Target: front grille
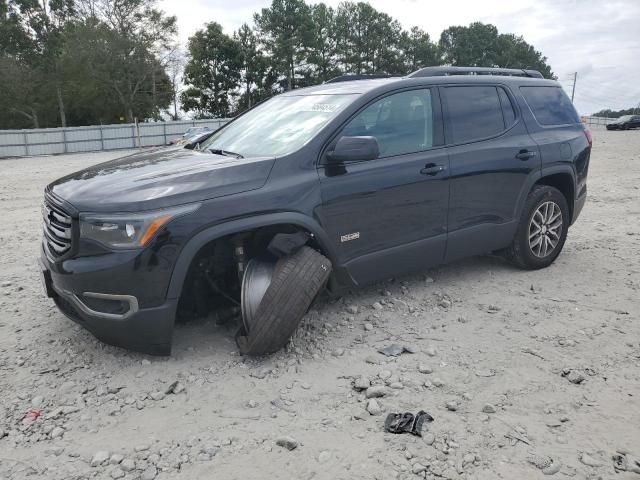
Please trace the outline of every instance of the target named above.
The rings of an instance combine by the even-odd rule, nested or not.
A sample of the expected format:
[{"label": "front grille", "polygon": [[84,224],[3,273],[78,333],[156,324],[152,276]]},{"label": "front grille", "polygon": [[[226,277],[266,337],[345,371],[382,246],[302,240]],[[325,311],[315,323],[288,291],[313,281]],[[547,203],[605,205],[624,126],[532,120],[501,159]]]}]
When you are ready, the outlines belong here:
[{"label": "front grille", "polygon": [[45,243],[50,253],[55,257],[59,257],[65,254],[71,249],[72,241],[72,217],[59,207],[54,205],[50,202],[45,200],[43,207],[43,218],[44,222],[43,227]]}]

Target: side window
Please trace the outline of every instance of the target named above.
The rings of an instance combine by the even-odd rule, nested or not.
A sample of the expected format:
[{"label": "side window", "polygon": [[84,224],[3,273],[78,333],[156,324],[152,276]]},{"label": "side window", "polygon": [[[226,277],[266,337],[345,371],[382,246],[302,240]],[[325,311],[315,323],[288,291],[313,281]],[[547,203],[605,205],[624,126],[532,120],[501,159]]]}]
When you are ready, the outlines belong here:
[{"label": "side window", "polygon": [[532,87],[519,87],[527,103],[530,107],[537,121],[542,125],[559,125],[580,123],[580,120],[574,107],[567,95],[561,87],[547,86],[536,86]]},{"label": "side window", "polygon": [[504,131],[505,127],[502,110],[496,86],[457,86],[447,87],[443,89],[448,112],[451,143],[465,143],[496,135]]},{"label": "side window", "polygon": [[501,104],[504,118],[505,128],[511,127],[515,122],[516,116],[514,107],[509,97],[503,88],[497,88],[500,99]]},{"label": "side window", "polygon": [[433,115],[431,89],[419,89],[392,94],[373,103],[351,120],[344,128],[340,136],[374,136],[378,141],[381,157],[385,157],[421,151],[433,147]]}]

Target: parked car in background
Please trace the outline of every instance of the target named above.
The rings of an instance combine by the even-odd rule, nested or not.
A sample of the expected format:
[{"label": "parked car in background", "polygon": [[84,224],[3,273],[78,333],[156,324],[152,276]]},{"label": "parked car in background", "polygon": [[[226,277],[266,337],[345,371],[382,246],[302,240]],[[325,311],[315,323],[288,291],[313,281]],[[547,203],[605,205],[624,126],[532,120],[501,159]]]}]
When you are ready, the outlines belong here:
[{"label": "parked car in background", "polygon": [[626,115],[619,118],[614,122],[607,124],[606,127],[607,130],[626,130],[636,128],[640,128],[640,115]]},{"label": "parked car in background", "polygon": [[192,127],[188,128],[182,136],[173,139],[168,143],[171,145],[175,145],[188,143],[189,138],[201,133],[208,132],[212,131],[211,127],[205,126],[203,127]]},{"label": "parked car in background", "polygon": [[585,205],[592,138],[560,85],[535,71],[479,68],[429,67],[405,77],[352,80],[348,77],[278,95],[247,111],[211,134],[197,149],[166,148],[134,155],[91,167],[53,182],[45,189],[41,272],[46,291],[62,312],[106,342],[151,354],[170,354],[175,315],[198,318],[211,314],[238,321],[237,343],[242,353],[257,355],[274,352],[283,347],[325,284],[333,292],[377,282],[469,256],[497,252],[521,269],[539,269],[551,265],[562,251],[569,230]]}]

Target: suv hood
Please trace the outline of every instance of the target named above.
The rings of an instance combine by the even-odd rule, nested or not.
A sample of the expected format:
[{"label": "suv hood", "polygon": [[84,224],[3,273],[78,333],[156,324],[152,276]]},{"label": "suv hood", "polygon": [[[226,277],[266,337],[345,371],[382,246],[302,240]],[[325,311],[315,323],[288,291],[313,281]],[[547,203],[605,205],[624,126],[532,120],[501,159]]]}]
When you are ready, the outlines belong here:
[{"label": "suv hood", "polygon": [[135,154],[90,167],[62,178],[50,184],[46,189],[83,212],[130,212],[156,209],[243,192],[260,188],[265,184],[274,162],[275,157],[261,157],[240,159],[180,148],[164,148],[159,150]]}]

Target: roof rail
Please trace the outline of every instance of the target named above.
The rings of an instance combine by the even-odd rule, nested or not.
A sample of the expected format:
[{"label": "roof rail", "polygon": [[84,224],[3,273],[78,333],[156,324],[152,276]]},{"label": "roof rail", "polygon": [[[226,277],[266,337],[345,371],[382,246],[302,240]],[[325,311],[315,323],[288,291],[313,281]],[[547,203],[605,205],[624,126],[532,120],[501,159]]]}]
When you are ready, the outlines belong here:
[{"label": "roof rail", "polygon": [[426,67],[416,71],[408,75],[409,78],[422,77],[442,76],[471,74],[480,75],[497,75],[516,76],[536,78],[544,78],[542,74],[536,70],[503,68],[471,67],[436,66],[434,66],[436,67]]},{"label": "roof rail", "polygon": [[398,75],[382,74],[347,74],[334,77],[324,82],[325,83],[334,83],[350,81],[359,80],[378,79],[385,78],[398,77]]}]

